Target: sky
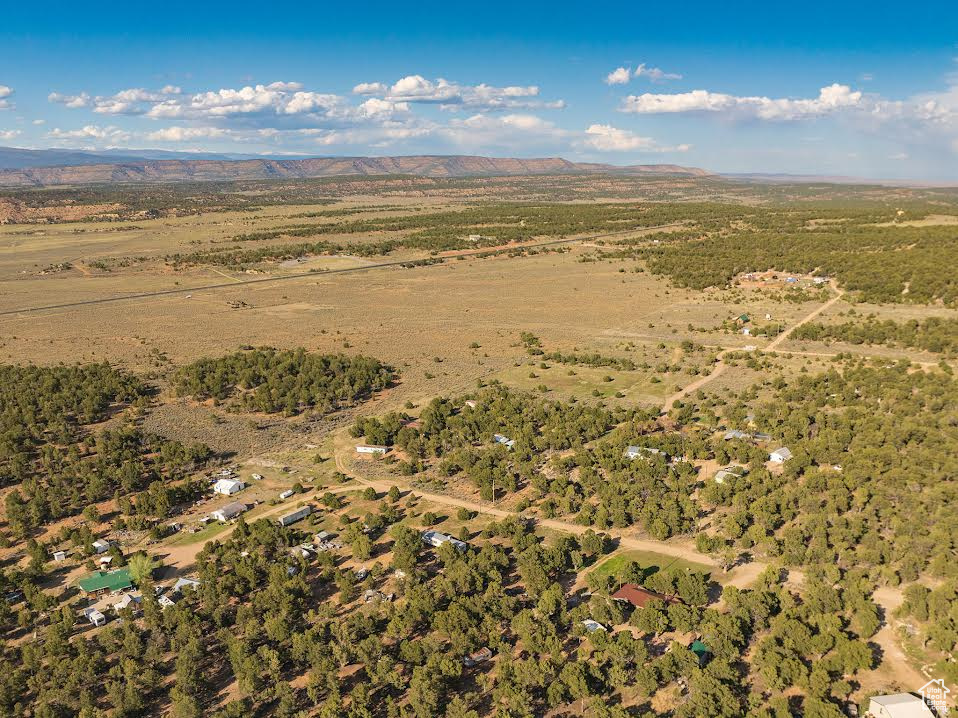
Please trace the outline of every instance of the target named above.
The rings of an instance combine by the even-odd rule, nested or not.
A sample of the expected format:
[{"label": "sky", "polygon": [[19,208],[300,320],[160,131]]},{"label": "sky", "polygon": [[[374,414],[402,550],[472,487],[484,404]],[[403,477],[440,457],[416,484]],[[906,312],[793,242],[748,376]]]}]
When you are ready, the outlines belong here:
[{"label": "sky", "polygon": [[958,2],[675,3],[397,2],[220,2],[111,3],[93,2],[10,3],[0,14],[0,145],[31,148],[138,148],[254,154],[327,156],[437,154],[564,158],[622,165],[672,163],[715,171],[829,175],[958,182]]}]

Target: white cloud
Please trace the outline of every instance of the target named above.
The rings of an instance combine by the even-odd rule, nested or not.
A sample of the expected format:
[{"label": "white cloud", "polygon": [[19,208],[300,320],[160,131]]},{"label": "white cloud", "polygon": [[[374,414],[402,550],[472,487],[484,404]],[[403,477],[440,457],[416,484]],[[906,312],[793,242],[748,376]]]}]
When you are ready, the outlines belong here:
[{"label": "white cloud", "polygon": [[691,146],[686,144],[669,147],[660,145],[652,138],[640,136],[629,130],[619,129],[610,125],[600,124],[592,124],[585,131],[585,138],[580,142],[583,146],[603,152],[684,152],[689,150]]},{"label": "white cloud", "polygon": [[388,91],[388,87],[384,83],[376,82],[369,83],[362,83],[355,85],[352,91],[355,94],[365,95],[376,94],[382,95]]},{"label": "white cloud", "polygon": [[92,99],[90,95],[85,92],[75,95],[67,95],[56,92],[51,92],[48,96],[49,101],[55,103],[62,104],[69,108],[75,109],[87,107],[92,103]]},{"label": "white cloud", "polygon": [[87,125],[81,128],[73,130],[63,130],[56,128],[47,133],[47,137],[63,140],[90,140],[114,142],[124,142],[131,138],[131,133],[114,126],[103,127],[94,125]]},{"label": "white cloud", "polygon": [[659,82],[667,80],[675,80],[682,79],[682,75],[677,73],[669,73],[655,67],[647,67],[644,63],[639,65],[633,73],[633,77],[637,78],[641,77],[645,77],[654,82]]},{"label": "white cloud", "polygon": [[624,100],[620,111],[631,113],[646,114],[685,113],[723,113],[735,116],[784,121],[822,116],[841,110],[862,106],[863,94],[859,91],[853,91],[846,85],[835,84],[822,88],[817,98],[801,99],[775,99],[759,96],[737,96],[700,90],[683,93],[630,95]]},{"label": "white cloud", "polygon": [[44,125],[47,121],[43,119],[34,119],[32,122],[33,125]]},{"label": "white cloud", "polygon": [[627,84],[631,78],[631,69],[626,67],[618,67],[607,75],[605,80],[606,84],[612,85]]},{"label": "white cloud", "polygon": [[420,75],[410,75],[399,79],[390,86],[377,82],[358,84],[353,91],[358,94],[375,95],[391,101],[424,104],[436,104],[446,110],[466,109],[479,111],[538,108],[543,109],[560,109],[564,107],[564,101],[545,101],[537,99],[540,91],[536,85],[498,87],[485,84],[465,85],[441,78],[430,80]]},{"label": "white cloud", "polygon": [[150,132],[145,135],[146,139],[151,141],[172,142],[180,142],[198,139],[219,138],[225,137],[229,135],[227,131],[221,128],[207,127],[191,127],[173,126]]},{"label": "white cloud", "polygon": [[21,131],[15,129],[13,130],[0,130],[0,141],[8,141],[13,139],[21,134]]},{"label": "white cloud", "polygon": [[905,152],[900,152],[890,155],[889,154],[889,159],[899,161],[909,160],[909,155]]},{"label": "white cloud", "polygon": [[0,110],[9,109],[13,107],[12,103],[7,99],[14,93],[13,89],[5,85],[0,85]]}]

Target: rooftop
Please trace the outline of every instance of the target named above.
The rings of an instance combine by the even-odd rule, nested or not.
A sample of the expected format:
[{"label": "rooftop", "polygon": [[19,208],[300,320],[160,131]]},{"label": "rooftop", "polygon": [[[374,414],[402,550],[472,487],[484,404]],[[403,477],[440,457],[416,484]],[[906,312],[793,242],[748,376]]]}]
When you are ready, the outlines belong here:
[{"label": "rooftop", "polygon": [[128,588],[132,585],[132,582],[128,568],[121,568],[113,571],[97,571],[79,580],[78,584],[83,591],[89,593],[97,592],[103,590],[116,591]]}]

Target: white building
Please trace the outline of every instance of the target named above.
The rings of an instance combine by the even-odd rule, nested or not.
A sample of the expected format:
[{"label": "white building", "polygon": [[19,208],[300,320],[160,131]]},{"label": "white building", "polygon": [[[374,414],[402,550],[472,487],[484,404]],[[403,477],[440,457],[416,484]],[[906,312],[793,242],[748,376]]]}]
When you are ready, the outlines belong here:
[{"label": "white building", "polygon": [[84,615],[92,625],[97,627],[105,625],[107,619],[105,615],[95,608],[90,607],[84,610]]},{"label": "white building", "polygon": [[184,577],[180,577],[170,589],[170,594],[174,594],[181,593],[184,589],[189,590],[195,590],[199,588],[200,584],[199,580]]},{"label": "white building", "polygon": [[493,435],[494,442],[504,445],[511,450],[515,445],[515,440],[509,438],[499,433]]},{"label": "white building", "polygon": [[284,527],[292,524],[310,515],[312,511],[312,506],[306,505],[299,508],[278,518],[279,525]]},{"label": "white building", "polygon": [[101,554],[106,552],[110,549],[111,545],[109,541],[102,539],[98,539],[92,543],[92,547],[97,554]]},{"label": "white building", "polygon": [[781,464],[793,457],[792,452],[785,446],[774,451],[770,454],[769,459],[772,463]]},{"label": "white building", "polygon": [[895,694],[871,697],[867,714],[873,718],[928,718],[934,715],[930,709],[921,698],[908,693]]},{"label": "white building", "polygon": [[247,510],[246,504],[239,502],[232,502],[212,512],[211,515],[214,519],[224,522],[228,521],[238,516]]},{"label": "white building", "polygon": [[463,552],[468,548],[468,544],[449,535],[433,530],[428,530],[422,533],[422,539],[424,543],[433,547],[438,548],[446,543],[451,543],[458,551]]},{"label": "white building", "polygon": [[388,449],[386,446],[361,444],[356,446],[356,452],[360,454],[377,455],[383,455],[387,453]]},{"label": "white building", "polygon": [[631,460],[643,456],[649,457],[654,456],[661,455],[665,456],[664,452],[658,449],[650,447],[643,447],[630,445],[626,448],[625,457]]},{"label": "white building", "polygon": [[714,477],[716,483],[722,484],[727,480],[732,480],[741,477],[748,473],[745,467],[734,465],[730,465],[722,468],[717,471]]},{"label": "white building", "polygon": [[66,552],[61,550],[62,551],[55,551],[53,554],[53,558],[54,562],[61,562],[65,561],[67,556]]},{"label": "white building", "polygon": [[280,500],[284,500],[290,497],[294,494],[293,490],[289,489],[284,491],[279,494],[279,498]]},{"label": "white building", "polygon": [[224,478],[219,480],[214,484],[213,489],[215,493],[228,496],[237,493],[245,488],[245,484],[241,480]]}]

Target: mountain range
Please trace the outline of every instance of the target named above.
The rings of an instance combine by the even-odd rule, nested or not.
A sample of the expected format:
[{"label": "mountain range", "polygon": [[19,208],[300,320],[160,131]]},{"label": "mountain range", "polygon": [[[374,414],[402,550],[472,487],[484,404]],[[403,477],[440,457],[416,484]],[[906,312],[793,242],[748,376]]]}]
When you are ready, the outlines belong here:
[{"label": "mountain range", "polygon": [[379,157],[345,157],[285,158],[164,152],[153,150],[129,150],[106,152],[90,152],[66,150],[28,150],[0,147],[0,187],[36,187],[90,184],[314,178],[350,175],[408,175],[441,178],[549,174],[657,174],[702,177],[711,175],[704,170],[676,165],[642,165],[620,166],[596,163],[578,163],[559,158],[519,159],[455,155],[434,155]]}]

